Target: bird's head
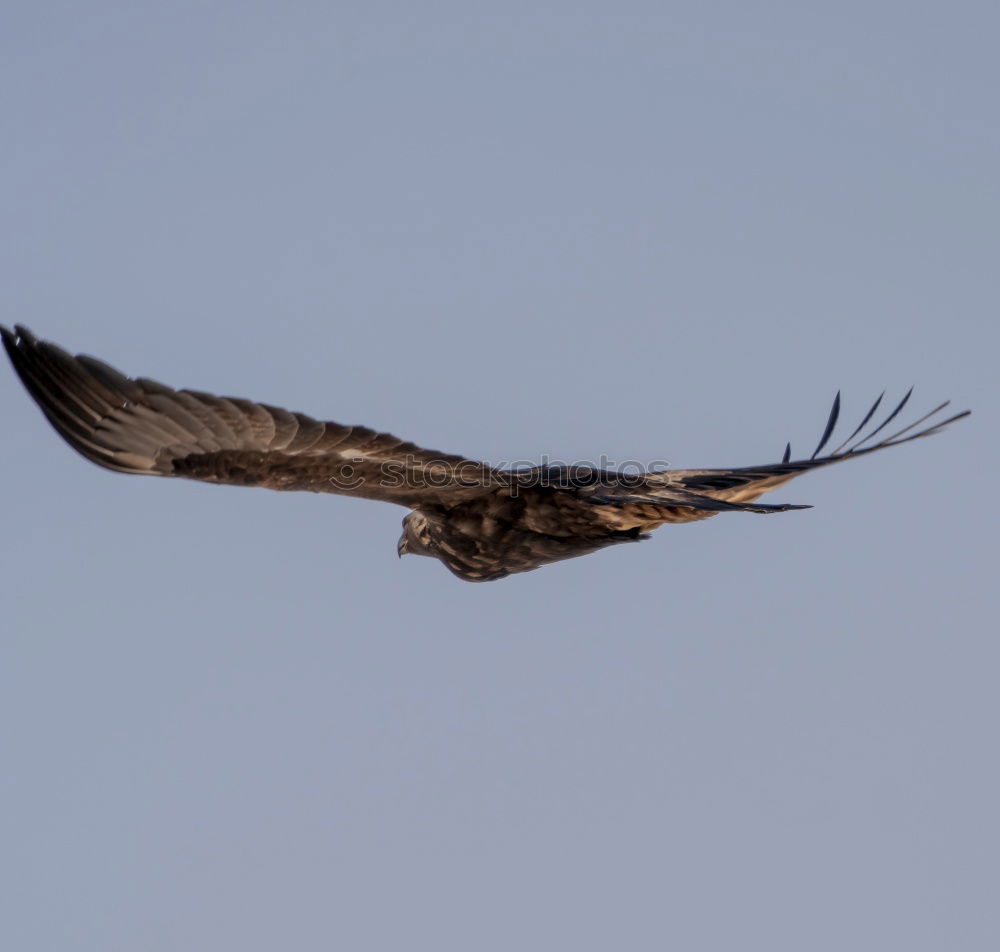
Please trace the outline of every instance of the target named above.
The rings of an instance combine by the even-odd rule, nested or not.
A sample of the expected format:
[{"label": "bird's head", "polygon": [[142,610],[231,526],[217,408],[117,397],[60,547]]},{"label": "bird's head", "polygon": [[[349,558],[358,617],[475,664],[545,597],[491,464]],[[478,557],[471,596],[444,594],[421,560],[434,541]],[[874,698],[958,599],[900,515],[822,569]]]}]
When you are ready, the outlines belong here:
[{"label": "bird's head", "polygon": [[431,550],[430,527],[430,521],[426,514],[416,510],[405,517],[402,523],[403,527],[403,532],[399,539],[397,547],[397,553],[400,558],[405,554],[415,554],[436,557],[436,553]]}]

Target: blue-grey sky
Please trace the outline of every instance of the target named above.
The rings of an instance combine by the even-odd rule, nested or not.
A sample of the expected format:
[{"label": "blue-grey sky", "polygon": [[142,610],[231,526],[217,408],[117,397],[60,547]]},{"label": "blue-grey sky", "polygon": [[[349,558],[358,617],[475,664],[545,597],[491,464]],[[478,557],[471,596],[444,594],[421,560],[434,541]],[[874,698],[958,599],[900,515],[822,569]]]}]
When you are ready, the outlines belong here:
[{"label": "blue-grey sky", "polygon": [[0,20],[2,320],[173,385],[246,396],[484,459],[665,459],[678,466],[743,465],[777,460],[786,442],[811,451],[838,387],[852,426],[878,392],[916,385],[915,410],[949,397],[976,413],[941,436],[801,479],[768,499],[817,506],[778,516],[727,515],[496,584],[465,585],[431,559],[395,558],[402,509],[350,499],[241,490],[109,474],[75,456],[52,432],[7,367],[1,369],[4,621],[0,650],[0,935],[18,952],[137,950],[409,949],[982,950],[999,948],[996,525],[989,477],[997,471],[1000,13],[989,3],[131,3],[11,2]]}]

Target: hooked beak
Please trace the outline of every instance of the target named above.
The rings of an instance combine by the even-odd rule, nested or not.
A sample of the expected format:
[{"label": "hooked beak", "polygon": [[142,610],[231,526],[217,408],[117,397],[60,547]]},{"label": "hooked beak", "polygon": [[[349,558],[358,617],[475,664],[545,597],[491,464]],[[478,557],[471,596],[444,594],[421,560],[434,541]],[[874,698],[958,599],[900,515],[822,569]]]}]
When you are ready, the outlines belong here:
[{"label": "hooked beak", "polygon": [[407,541],[404,535],[399,540],[397,547],[397,555],[399,559],[408,552],[407,547]]}]

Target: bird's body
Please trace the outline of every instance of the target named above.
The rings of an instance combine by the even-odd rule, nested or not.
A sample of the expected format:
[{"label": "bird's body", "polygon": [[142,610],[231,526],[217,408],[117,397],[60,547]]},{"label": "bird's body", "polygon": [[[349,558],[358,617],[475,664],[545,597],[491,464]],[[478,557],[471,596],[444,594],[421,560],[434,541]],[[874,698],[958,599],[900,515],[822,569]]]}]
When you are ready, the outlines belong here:
[{"label": "bird's body", "polygon": [[72,355],[17,326],[13,332],[0,327],[5,347],[20,378],[53,426],[74,449],[100,466],[124,473],[182,477],[223,484],[344,494],[399,504],[410,509],[397,551],[436,557],[461,579],[484,582],[642,538],[665,523],[697,521],[723,511],[775,512],[808,507],[758,504],[756,499],[805,471],[933,434],[969,411],[929,424],[946,403],[899,432],[871,442],[903,408],[909,393],[876,429],[856,441],[882,401],[880,396],[855,432],[828,456],[818,456],[831,436],[839,414],[839,393],[817,451],[809,459],[791,460],[788,448],[782,462],[742,468],[621,473],[583,465],[513,470],[430,450],[366,428],[317,421],[305,415],[246,400],[172,388],[145,378],[131,379],[92,357]]}]

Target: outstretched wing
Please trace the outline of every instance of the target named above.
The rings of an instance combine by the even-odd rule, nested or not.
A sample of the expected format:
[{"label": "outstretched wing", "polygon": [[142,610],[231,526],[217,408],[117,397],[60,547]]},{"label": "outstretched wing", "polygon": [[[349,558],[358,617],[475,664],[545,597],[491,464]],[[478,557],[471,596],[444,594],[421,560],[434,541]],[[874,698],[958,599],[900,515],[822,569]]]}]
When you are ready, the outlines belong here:
[{"label": "outstretched wing", "polygon": [[[819,455],[830,440],[838,421],[840,410],[840,392],[836,396],[824,432],[814,453],[807,459],[792,460],[789,444],[780,463],[731,469],[678,470],[666,473],[671,488],[693,493],[754,511],[778,511],[782,509],[800,507],[753,507],[749,505],[765,493],[810,470],[851,459],[937,433],[949,424],[969,415],[968,410],[942,418],[942,412],[950,403],[946,401],[907,426],[873,443],[873,439],[882,433],[904,408],[912,393],[912,387],[889,415],[866,434],[859,437],[875,415],[884,396],[880,395],[858,426],[836,449],[824,456]],[[708,517],[712,512],[691,510],[689,517],[670,521],[686,521]]]},{"label": "outstretched wing", "polygon": [[454,503],[483,493],[492,470],[482,463],[426,449],[368,428],[314,420],[306,415],[242,399],[174,389],[147,378],[129,378],[97,359],[83,355],[73,356],[52,343],[38,340],[25,328],[17,325],[14,332],[0,328],[4,346],[22,382],[57,432],[84,457],[105,468],[124,473],[184,477],[216,483],[346,494],[411,506]]}]

